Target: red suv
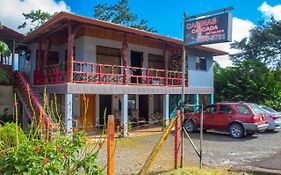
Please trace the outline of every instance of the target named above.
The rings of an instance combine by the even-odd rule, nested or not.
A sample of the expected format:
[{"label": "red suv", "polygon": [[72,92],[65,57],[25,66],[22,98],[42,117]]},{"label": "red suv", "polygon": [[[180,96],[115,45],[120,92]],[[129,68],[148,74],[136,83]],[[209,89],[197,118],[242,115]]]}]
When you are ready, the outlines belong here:
[{"label": "red suv", "polygon": [[[203,129],[205,130],[210,129],[214,129],[229,132],[230,136],[234,138],[240,138],[246,135],[246,134],[251,135],[258,131],[264,131],[268,126],[267,122],[264,116],[260,114],[260,109],[257,104],[241,102],[219,102],[208,106],[204,108],[203,113]],[[184,126],[187,132],[193,132],[200,127],[200,110],[195,113],[185,113],[185,119]]]}]

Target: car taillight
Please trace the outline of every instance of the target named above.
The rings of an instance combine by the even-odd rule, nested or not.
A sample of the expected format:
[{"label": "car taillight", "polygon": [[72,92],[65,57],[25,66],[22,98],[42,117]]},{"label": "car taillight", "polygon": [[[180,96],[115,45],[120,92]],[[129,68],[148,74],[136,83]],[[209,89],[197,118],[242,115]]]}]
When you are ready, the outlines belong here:
[{"label": "car taillight", "polygon": [[262,116],[258,115],[256,115],[252,117],[252,122],[256,123],[257,122],[263,121],[264,120]]},{"label": "car taillight", "polygon": [[279,118],[276,116],[268,116],[274,120],[275,120]]}]

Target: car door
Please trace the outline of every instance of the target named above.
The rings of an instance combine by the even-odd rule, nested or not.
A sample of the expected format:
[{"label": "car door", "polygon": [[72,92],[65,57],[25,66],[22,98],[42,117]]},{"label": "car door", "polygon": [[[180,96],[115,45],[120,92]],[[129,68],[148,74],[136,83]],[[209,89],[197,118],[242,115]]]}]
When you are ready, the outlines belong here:
[{"label": "car door", "polygon": [[205,107],[203,112],[204,112],[203,118],[204,120],[204,128],[209,129],[216,128],[216,121],[215,117],[217,113],[217,106],[215,105],[212,105]]},{"label": "car door", "polygon": [[219,129],[223,129],[227,128],[228,125],[232,119],[233,115],[232,117],[234,111],[233,110],[231,105],[227,104],[222,104],[218,106],[218,114],[216,116],[216,124],[218,128]]}]

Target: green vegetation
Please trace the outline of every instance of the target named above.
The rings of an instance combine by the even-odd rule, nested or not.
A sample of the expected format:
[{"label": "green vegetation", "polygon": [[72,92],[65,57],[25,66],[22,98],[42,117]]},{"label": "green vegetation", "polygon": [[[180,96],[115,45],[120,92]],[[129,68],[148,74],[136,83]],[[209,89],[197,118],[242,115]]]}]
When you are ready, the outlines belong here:
[{"label": "green vegetation", "polygon": [[68,136],[62,123],[61,122],[61,115],[58,113],[56,99],[49,105],[46,98],[46,93],[43,98],[45,102],[44,107],[48,114],[48,119],[44,118],[42,112],[38,117],[34,115],[33,120],[30,126],[30,130],[25,134],[18,125],[17,106],[15,103],[15,119],[16,123],[7,123],[2,127],[0,127],[0,174],[6,175],[19,174],[58,174],[62,175],[73,174],[81,174],[81,173],[98,175],[103,174],[103,168],[98,164],[97,159],[98,154],[103,142],[99,140],[99,141],[93,144],[87,138],[85,132],[74,132],[72,136]]},{"label": "green vegetation", "polygon": [[148,21],[149,20],[145,19],[138,20],[138,16],[130,11],[128,4],[128,0],[119,0],[121,1],[117,4],[113,5],[106,3],[99,4],[95,6],[94,7],[94,17],[101,20],[107,21],[129,27],[136,28],[141,30],[145,30],[151,32],[156,32],[158,31],[153,28],[149,27],[147,23]]},{"label": "green vegetation", "polygon": [[[6,70],[0,67],[0,83],[3,84],[9,84],[11,81],[11,77],[6,71]],[[5,43],[1,41],[0,42],[0,55],[4,55],[2,56],[6,57],[10,56],[11,52],[6,43]]]},{"label": "green vegetation", "polygon": [[46,22],[54,16],[58,14],[58,12],[56,12],[53,14],[47,13],[49,12],[44,12],[39,9],[35,11],[33,10],[28,13],[23,13],[24,19],[25,17],[25,22],[19,26],[18,25],[18,29],[22,28],[26,28],[28,26],[32,26],[29,31],[28,33],[29,33],[36,29]]},{"label": "green vegetation", "polygon": [[214,69],[214,84],[216,101],[247,101],[270,106],[277,110],[281,110],[281,31],[281,21],[273,21],[263,23],[256,27],[250,31],[250,37],[244,39],[240,42],[236,42],[232,45],[234,49],[239,49],[240,52],[231,56],[231,58],[234,63],[234,67],[221,68],[218,64],[215,64]]}]

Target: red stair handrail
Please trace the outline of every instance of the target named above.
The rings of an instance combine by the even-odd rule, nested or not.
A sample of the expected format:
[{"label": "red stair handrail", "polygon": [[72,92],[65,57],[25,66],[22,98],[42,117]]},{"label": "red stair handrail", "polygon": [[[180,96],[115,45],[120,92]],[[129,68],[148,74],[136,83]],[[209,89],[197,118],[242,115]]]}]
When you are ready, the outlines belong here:
[{"label": "red stair handrail", "polygon": [[34,103],[34,107],[39,111],[39,114],[42,114],[43,119],[47,125],[47,127],[48,125],[51,129],[53,125],[49,118],[45,112],[43,108],[40,103],[39,103],[37,98],[32,91],[29,86],[22,73],[18,71],[15,72],[17,78],[18,78],[20,83],[21,83],[23,90],[28,94],[29,92],[30,96],[31,99],[33,105]]}]

